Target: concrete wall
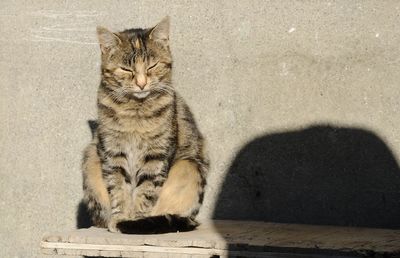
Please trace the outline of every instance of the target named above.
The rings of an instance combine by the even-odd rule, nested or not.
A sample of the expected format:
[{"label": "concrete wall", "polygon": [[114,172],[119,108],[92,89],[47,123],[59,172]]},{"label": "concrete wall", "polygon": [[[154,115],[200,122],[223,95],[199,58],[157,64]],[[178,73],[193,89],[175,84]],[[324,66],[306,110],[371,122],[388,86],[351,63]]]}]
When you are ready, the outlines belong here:
[{"label": "concrete wall", "polygon": [[[213,208],[227,172],[238,151],[251,141],[260,136],[301,130],[312,125],[329,124],[333,127],[357,128],[373,134],[386,148],[394,169],[391,175],[398,183],[397,162],[400,156],[400,97],[400,33],[400,3],[396,1],[208,1],[105,1],[100,4],[96,1],[16,1],[6,0],[0,2],[0,90],[1,146],[0,257],[39,257],[39,240],[45,231],[68,230],[76,227],[76,212],[82,194],[80,167],[81,151],[91,138],[87,121],[96,118],[96,91],[99,80],[99,49],[96,42],[95,27],[101,25],[118,30],[135,26],[151,26],[167,14],[171,16],[172,26],[171,40],[175,61],[175,84],[192,108],[203,132],[209,141],[212,165],[205,203],[200,215],[204,219],[213,217]],[[393,194],[388,205],[399,209],[395,198],[400,191],[395,184],[388,191]],[[308,180],[289,189],[301,193],[307,191]],[[274,183],[279,183],[279,166],[271,166]],[[284,181],[297,179],[289,176],[285,174]],[[234,200],[224,197],[229,206]],[[250,196],[241,202],[253,202]],[[238,185],[252,189],[252,184]],[[373,193],[386,190],[382,186]],[[349,152],[361,150],[356,147]],[[362,155],[357,162],[362,163]]]}]

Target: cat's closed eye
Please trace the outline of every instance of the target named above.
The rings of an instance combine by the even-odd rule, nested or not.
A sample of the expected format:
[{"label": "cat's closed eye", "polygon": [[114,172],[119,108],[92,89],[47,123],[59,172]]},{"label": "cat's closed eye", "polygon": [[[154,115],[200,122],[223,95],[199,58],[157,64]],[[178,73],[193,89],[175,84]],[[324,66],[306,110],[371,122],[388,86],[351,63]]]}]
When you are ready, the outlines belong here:
[{"label": "cat's closed eye", "polygon": [[152,65],[147,68],[147,72],[148,71],[154,68],[158,65],[159,62],[158,61],[156,62]]},{"label": "cat's closed eye", "polygon": [[134,72],[130,69],[124,67],[120,67],[120,69],[126,72],[132,73]]},{"label": "cat's closed eye", "polygon": [[117,73],[124,77],[128,76],[132,78],[135,77],[135,74],[133,70],[128,68],[123,67],[119,67],[119,69],[117,69]]}]

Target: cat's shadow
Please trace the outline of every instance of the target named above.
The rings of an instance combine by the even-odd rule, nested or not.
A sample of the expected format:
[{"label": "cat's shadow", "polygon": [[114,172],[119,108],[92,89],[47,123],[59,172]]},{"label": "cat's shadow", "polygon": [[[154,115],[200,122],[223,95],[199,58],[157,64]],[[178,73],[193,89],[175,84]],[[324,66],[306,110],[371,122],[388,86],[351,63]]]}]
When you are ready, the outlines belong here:
[{"label": "cat's shadow", "polygon": [[314,224],[387,228],[400,228],[400,170],[394,155],[384,141],[374,133],[365,129],[336,127],[329,125],[317,125],[301,130],[268,134],[250,141],[237,154],[230,167],[222,186],[213,215],[214,219],[254,220],[287,223]]},{"label": "cat's shadow", "polygon": [[93,226],[87,207],[86,203],[85,203],[82,201],[81,200],[77,207],[76,220],[76,226],[78,229],[83,228],[88,228],[92,226]]}]

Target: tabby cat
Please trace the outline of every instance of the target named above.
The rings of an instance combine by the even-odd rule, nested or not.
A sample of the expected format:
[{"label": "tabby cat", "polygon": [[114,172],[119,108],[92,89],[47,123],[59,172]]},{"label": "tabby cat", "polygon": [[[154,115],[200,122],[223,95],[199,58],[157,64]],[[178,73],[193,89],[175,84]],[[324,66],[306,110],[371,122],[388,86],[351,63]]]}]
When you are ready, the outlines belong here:
[{"label": "tabby cat", "polygon": [[84,199],[95,226],[106,227],[112,232],[134,233],[149,230],[158,231],[187,230],[195,228],[198,224],[195,219],[203,200],[204,190],[209,163],[205,151],[204,140],[196,125],[192,114],[182,98],[173,88],[171,79],[172,71],[172,60],[169,44],[169,18],[167,17],[154,27],[149,29],[131,29],[116,33],[99,26],[97,31],[101,52],[101,81],[98,91],[98,125],[92,141],[85,149],[83,160],[83,177]]}]

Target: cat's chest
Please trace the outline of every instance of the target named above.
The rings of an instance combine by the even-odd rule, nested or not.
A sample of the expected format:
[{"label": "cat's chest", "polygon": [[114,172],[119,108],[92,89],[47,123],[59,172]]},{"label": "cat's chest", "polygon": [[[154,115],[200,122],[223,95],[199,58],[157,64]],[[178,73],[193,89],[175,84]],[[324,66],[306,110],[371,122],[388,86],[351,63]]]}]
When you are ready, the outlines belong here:
[{"label": "cat's chest", "polygon": [[124,155],[126,160],[126,170],[128,170],[131,175],[135,173],[143,164],[143,159],[146,152],[147,147],[148,143],[138,135],[134,133],[125,133],[121,134],[117,134],[114,140],[116,150]]},{"label": "cat's chest", "polygon": [[146,138],[147,135],[160,130],[160,127],[166,126],[170,126],[170,119],[167,117],[140,117],[131,115],[133,112],[131,113],[126,113],[130,115],[119,115],[118,115],[116,120],[115,120],[109,125],[115,129],[128,133],[131,133],[143,138]]},{"label": "cat's chest", "polygon": [[135,133],[126,133],[117,138],[117,141],[119,141],[120,148],[123,153],[133,152],[137,153],[144,149],[145,141]]},{"label": "cat's chest", "polygon": [[117,104],[114,102],[107,96],[100,98],[99,102],[100,102],[99,116],[103,122],[109,128],[116,131],[125,132],[133,132],[144,136],[147,134],[158,131],[160,127],[171,125],[172,120],[171,119],[174,107],[174,98],[168,95],[159,97],[156,101],[141,105],[132,100],[126,103]]}]

